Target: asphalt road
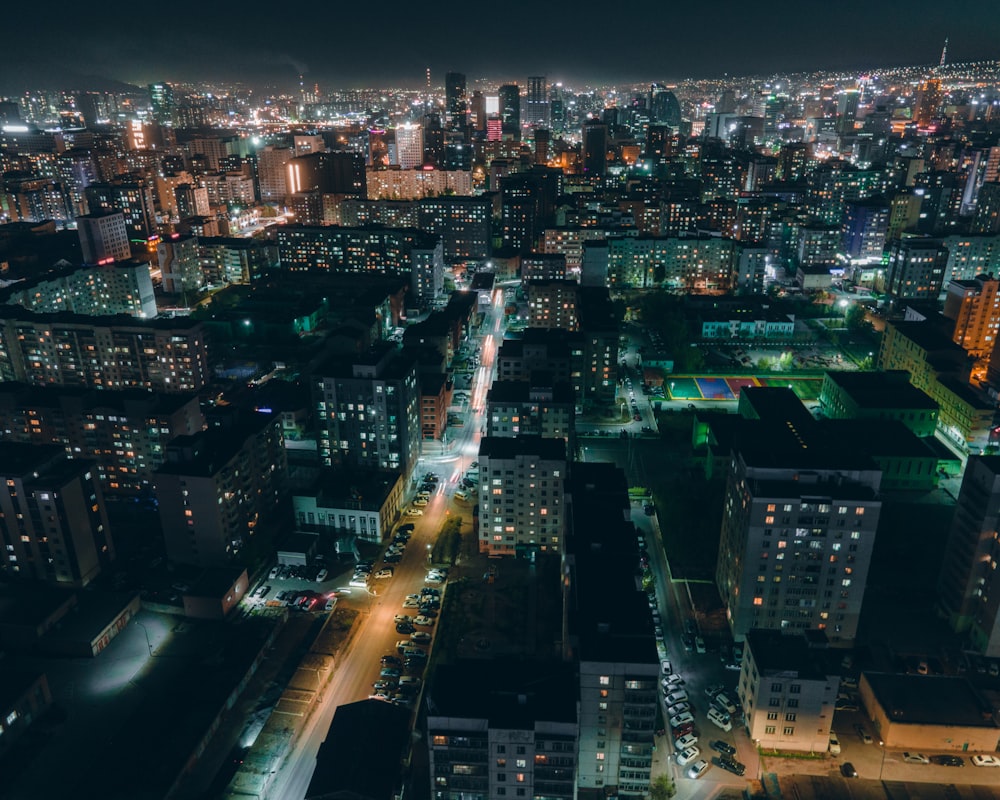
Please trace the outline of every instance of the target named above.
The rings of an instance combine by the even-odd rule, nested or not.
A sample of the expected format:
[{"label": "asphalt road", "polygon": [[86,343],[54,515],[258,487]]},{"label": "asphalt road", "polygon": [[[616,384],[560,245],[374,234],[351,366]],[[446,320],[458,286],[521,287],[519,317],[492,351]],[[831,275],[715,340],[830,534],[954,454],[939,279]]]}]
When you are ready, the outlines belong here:
[{"label": "asphalt road", "polygon": [[[340,602],[358,609],[360,613],[351,641],[339,658],[330,682],[291,755],[286,758],[268,796],[280,800],[300,800],[305,797],[315,766],[316,755],[338,706],[367,698],[372,692],[372,685],[379,677],[381,655],[397,655],[396,642],[410,637],[396,633],[394,619],[397,614],[417,615],[418,610],[402,608],[406,594],[419,593],[423,586],[431,547],[443,521],[452,511],[452,496],[465,470],[477,458],[487,394],[493,378],[497,350],[503,337],[502,293],[484,318],[480,348],[480,361],[472,382],[468,417],[463,427],[449,429],[452,440],[445,454],[422,458],[414,471],[416,481],[429,471],[437,473],[440,481],[421,517],[401,517],[400,524],[411,523],[416,527],[392,579],[372,581],[372,595],[358,588]],[[463,530],[471,526],[471,506],[462,506],[468,519]],[[434,633],[436,625],[431,629],[419,628]]]}]

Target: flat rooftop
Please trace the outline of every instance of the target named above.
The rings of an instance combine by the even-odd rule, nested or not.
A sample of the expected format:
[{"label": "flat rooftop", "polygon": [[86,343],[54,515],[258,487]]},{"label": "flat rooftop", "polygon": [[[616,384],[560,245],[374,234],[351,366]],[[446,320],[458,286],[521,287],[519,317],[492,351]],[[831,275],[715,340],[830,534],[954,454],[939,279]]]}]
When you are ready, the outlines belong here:
[{"label": "flat rooftop", "polygon": [[[800,634],[784,634],[777,630],[753,629],[747,633],[747,646],[761,675],[795,672],[797,679],[823,681],[830,675],[836,675],[839,671],[830,669],[831,655],[829,650],[811,646],[806,637]],[[841,654],[837,652],[834,657],[839,658]]]},{"label": "flat rooftop", "polygon": [[973,687],[965,677],[955,676],[894,674],[864,672],[862,678],[868,682],[876,699],[893,724],[922,724],[993,728],[998,728],[989,704]]},{"label": "flat rooftop", "polygon": [[925,393],[910,383],[909,374],[901,369],[881,372],[862,372],[828,371],[825,376],[844,392],[862,409],[895,409],[902,408],[924,410],[938,410],[938,404]]},{"label": "flat rooftop", "polygon": [[567,458],[565,440],[545,438],[538,436],[519,436],[514,438],[500,437],[485,437],[481,440],[479,453],[480,457],[499,459],[512,459],[521,456],[536,456],[541,459],[548,460],[563,460]]}]

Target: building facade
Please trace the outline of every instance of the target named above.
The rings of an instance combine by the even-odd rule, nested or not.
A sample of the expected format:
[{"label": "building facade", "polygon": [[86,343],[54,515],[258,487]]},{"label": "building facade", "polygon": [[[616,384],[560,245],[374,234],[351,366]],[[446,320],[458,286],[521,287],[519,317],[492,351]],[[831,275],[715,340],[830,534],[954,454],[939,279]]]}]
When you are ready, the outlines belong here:
[{"label": "building facade", "polygon": [[481,440],[479,454],[480,476],[480,551],[493,556],[528,555],[535,551],[559,553],[564,547],[565,513],[565,483],[568,465],[566,443],[559,439],[544,439],[538,436],[522,436],[514,438],[485,437]]}]

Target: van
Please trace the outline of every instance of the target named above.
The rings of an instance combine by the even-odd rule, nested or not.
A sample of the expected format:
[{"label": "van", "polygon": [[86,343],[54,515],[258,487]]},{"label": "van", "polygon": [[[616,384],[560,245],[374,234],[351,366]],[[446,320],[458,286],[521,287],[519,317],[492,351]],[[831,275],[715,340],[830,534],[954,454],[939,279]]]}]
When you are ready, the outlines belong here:
[{"label": "van", "polygon": [[457,499],[463,500],[467,499],[468,495],[466,491],[460,489],[454,492],[454,497]]},{"label": "van", "polygon": [[714,705],[715,705],[722,710],[730,714],[736,713],[738,706],[724,693],[719,693],[714,699]]}]

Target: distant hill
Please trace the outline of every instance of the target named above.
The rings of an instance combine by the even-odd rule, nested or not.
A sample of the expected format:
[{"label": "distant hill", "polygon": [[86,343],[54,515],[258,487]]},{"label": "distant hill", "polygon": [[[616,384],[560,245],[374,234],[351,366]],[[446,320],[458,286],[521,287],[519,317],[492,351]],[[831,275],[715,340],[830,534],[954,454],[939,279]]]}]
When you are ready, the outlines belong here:
[{"label": "distant hill", "polygon": [[67,90],[102,91],[128,93],[143,90],[141,87],[101,75],[90,74],[47,66],[42,58],[39,63],[27,64],[13,63],[5,66],[0,73],[0,94],[17,95],[29,90]]}]

